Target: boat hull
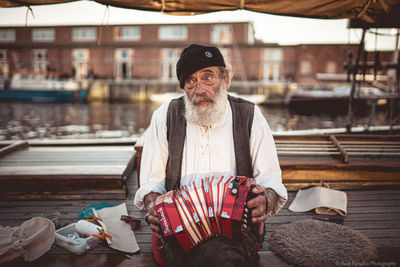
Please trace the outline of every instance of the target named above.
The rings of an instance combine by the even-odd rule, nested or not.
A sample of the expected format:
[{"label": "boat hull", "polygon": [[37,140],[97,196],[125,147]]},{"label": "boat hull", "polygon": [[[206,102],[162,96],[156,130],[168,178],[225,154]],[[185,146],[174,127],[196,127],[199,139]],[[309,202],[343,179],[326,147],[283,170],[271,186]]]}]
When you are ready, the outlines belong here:
[{"label": "boat hull", "polygon": [[16,100],[17,101],[42,102],[64,102],[79,101],[83,101],[86,97],[88,93],[88,89],[83,89],[74,91],[58,90],[24,90],[8,89],[0,90],[0,101]]},{"label": "boat hull", "polygon": [[[316,112],[327,112],[333,114],[347,114],[348,110],[349,102],[349,98],[347,97],[293,97],[288,104],[289,109],[299,114],[313,114]],[[371,100],[358,98],[353,100],[353,107],[360,113],[364,112],[368,112],[371,104]]]}]

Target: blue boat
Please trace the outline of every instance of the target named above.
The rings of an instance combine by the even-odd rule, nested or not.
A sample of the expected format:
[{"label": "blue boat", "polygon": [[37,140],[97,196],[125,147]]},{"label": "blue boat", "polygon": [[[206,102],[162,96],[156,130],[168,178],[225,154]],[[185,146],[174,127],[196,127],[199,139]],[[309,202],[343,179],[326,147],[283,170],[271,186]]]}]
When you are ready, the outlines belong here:
[{"label": "blue boat", "polygon": [[12,100],[16,101],[33,102],[61,102],[84,101],[89,91],[89,83],[85,80],[80,81],[69,79],[60,80],[56,76],[46,73],[15,73],[12,78],[9,86],[3,81],[0,91],[0,101],[8,101]]},{"label": "blue boat", "polygon": [[45,90],[22,90],[8,89],[0,90],[0,101],[6,101],[11,100],[33,102],[60,102],[79,101],[83,101],[86,97],[88,93],[88,89],[84,89],[75,91],[67,91]]}]

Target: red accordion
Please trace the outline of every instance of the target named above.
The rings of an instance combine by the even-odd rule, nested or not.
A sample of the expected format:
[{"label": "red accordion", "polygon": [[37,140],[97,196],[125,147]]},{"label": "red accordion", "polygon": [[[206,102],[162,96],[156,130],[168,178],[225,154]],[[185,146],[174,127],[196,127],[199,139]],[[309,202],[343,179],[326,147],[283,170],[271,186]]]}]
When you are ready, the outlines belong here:
[{"label": "red accordion", "polygon": [[243,185],[247,177],[226,178],[222,177],[218,179],[213,178],[206,178],[196,185],[194,181],[190,186],[185,185],[179,189],[167,192],[165,195],[158,197],[155,204],[155,208],[161,225],[163,236],[168,240],[173,240],[178,242],[186,252],[198,244],[213,237],[222,236],[235,240],[241,238],[243,231],[242,227],[244,217],[248,217],[244,210],[250,187]]}]

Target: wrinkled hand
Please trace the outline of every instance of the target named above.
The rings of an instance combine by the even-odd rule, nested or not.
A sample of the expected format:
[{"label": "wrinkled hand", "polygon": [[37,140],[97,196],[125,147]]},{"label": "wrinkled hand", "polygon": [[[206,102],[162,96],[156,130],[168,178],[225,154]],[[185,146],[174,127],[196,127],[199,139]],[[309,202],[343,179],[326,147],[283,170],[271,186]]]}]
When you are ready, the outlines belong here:
[{"label": "wrinkled hand", "polygon": [[[255,185],[252,189],[252,194],[253,192],[256,196],[247,202],[247,206],[249,209],[253,209],[251,214],[252,216],[252,222],[257,223],[258,223],[259,227],[258,228],[258,234],[261,235],[263,231],[264,225],[264,221],[268,220],[267,219],[267,215],[266,199],[261,195],[259,195],[263,192],[266,192],[266,188],[260,185]],[[250,185],[254,183],[256,179],[252,178],[248,178],[245,183],[245,185]]]},{"label": "wrinkled hand", "polygon": [[[151,231],[155,233],[155,234],[159,239],[163,240],[163,237],[161,231],[160,221],[159,221],[155,207],[155,202],[156,201],[152,202],[148,205],[148,211],[150,214],[147,219],[148,222],[150,227]],[[163,199],[165,195],[161,195],[157,197],[157,199],[159,198]]]}]

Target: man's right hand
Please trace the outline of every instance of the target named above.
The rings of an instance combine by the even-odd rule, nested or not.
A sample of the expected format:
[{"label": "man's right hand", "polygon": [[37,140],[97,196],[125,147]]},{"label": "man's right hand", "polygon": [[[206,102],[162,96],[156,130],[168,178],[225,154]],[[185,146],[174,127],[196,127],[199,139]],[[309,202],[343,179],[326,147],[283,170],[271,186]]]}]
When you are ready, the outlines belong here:
[{"label": "man's right hand", "polygon": [[[161,229],[160,222],[158,218],[157,213],[155,209],[155,203],[157,198],[161,198],[163,199],[164,195],[160,195],[159,193],[151,192],[145,196],[145,199],[147,210],[149,214],[147,217],[147,223],[149,224],[151,231],[155,233],[155,234],[159,239],[163,239],[163,237],[161,233]],[[162,200],[158,199],[161,201],[163,201]]]}]

